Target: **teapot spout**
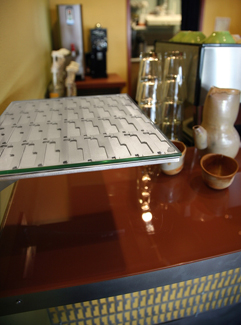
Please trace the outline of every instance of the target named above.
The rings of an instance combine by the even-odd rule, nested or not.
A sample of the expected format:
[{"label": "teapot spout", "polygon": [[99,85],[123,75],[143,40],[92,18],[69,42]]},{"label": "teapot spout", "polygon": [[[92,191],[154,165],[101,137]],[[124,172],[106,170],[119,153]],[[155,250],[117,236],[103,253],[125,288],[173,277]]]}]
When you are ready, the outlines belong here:
[{"label": "teapot spout", "polygon": [[203,127],[199,125],[194,125],[192,129],[193,129],[194,143],[196,148],[201,150],[206,149],[208,145],[207,144],[207,132]]}]

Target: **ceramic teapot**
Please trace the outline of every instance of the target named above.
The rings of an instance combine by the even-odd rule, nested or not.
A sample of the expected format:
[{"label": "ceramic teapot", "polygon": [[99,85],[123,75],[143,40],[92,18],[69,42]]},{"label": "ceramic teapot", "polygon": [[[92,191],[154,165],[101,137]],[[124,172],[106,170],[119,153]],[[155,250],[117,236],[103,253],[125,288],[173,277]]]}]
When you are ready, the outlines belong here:
[{"label": "ceramic teapot", "polygon": [[234,126],[234,124],[238,114],[240,102],[240,90],[211,87],[206,97],[203,110],[203,119],[201,125],[193,126],[194,143],[197,148],[201,150],[206,148],[205,153],[216,153],[225,155],[233,158],[237,155],[240,145],[240,137]]}]

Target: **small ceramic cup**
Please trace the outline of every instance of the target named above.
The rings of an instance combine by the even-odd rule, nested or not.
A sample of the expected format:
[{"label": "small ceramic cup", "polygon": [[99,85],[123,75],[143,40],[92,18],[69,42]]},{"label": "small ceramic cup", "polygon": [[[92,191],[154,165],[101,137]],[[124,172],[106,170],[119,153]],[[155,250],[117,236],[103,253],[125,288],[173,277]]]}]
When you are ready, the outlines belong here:
[{"label": "small ceramic cup", "polygon": [[175,140],[172,141],[172,142],[181,153],[182,154],[177,162],[173,162],[165,163],[161,164],[161,169],[164,174],[169,175],[175,175],[179,173],[183,168],[185,159],[186,151],[186,146],[183,142]]},{"label": "small ceramic cup", "polygon": [[226,188],[230,186],[233,181],[235,176],[239,169],[239,165],[235,159],[221,154],[210,153],[205,155],[201,159],[200,163],[202,170],[202,176],[204,183],[210,187],[217,190],[221,190]]}]

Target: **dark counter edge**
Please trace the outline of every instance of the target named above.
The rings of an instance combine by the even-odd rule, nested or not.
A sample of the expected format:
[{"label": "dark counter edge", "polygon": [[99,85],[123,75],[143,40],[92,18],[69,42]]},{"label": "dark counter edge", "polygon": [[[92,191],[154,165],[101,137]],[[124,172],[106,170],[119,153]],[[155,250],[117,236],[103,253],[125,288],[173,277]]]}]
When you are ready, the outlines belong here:
[{"label": "dark counter edge", "polygon": [[40,292],[16,296],[6,297],[0,298],[0,316],[48,308],[87,301],[115,296],[158,287],[184,281],[191,280],[196,278],[230,270],[241,266],[241,251],[232,253],[195,262],[176,266],[159,270],[131,276],[105,281],[78,286]]}]

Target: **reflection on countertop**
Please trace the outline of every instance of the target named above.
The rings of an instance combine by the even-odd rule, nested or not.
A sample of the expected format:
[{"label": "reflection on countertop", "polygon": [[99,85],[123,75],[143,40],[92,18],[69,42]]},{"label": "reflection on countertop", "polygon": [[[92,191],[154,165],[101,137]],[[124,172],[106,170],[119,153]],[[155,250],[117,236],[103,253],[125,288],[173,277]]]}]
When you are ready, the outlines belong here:
[{"label": "reflection on countertop", "polygon": [[[239,171],[233,183],[228,189],[217,191],[209,188],[203,183],[199,164],[200,156],[196,149],[188,147],[184,168],[180,174],[172,176],[162,174],[158,165],[57,176],[20,180],[17,185],[0,240],[0,281],[0,296],[52,289],[119,278],[183,264],[237,251],[241,249],[240,189],[241,183],[241,172]],[[241,166],[241,151],[238,152],[237,160]]]}]

